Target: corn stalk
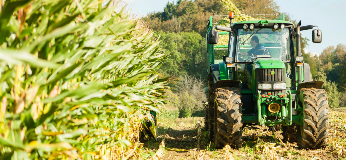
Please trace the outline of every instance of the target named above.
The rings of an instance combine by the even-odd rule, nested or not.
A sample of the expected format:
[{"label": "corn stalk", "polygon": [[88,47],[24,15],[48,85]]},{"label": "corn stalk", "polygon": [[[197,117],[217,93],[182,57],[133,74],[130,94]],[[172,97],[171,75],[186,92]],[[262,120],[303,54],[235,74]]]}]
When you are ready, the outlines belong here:
[{"label": "corn stalk", "polygon": [[92,0],[5,0],[0,5],[0,98],[1,102],[0,115],[0,159],[72,159],[121,158],[125,152],[127,147],[137,140],[136,133],[140,124],[140,120],[147,116],[148,110],[156,110],[157,106],[162,104],[163,80],[158,80],[156,71],[160,66],[164,55],[159,52],[158,41],[154,41],[150,32],[143,33],[144,29],[136,28],[137,22],[128,18],[128,14],[107,4]]}]

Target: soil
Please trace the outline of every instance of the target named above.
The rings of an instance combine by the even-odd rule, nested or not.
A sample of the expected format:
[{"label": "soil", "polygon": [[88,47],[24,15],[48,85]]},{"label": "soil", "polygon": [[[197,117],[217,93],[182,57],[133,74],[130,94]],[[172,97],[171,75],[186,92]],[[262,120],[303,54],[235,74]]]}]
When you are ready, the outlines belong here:
[{"label": "soil", "polygon": [[[152,153],[151,156],[141,157],[144,159],[148,158],[157,159],[240,159],[315,159],[346,159],[346,108],[340,109],[330,109],[330,128],[329,130],[330,138],[327,139],[328,145],[322,149],[310,150],[300,149],[296,142],[288,143],[282,143],[282,132],[280,128],[273,128],[263,127],[256,125],[248,125],[243,128],[243,141],[242,148],[238,149],[232,149],[231,147],[227,146],[222,149],[215,149],[212,142],[207,142],[207,132],[203,130],[204,128],[204,118],[200,117],[180,118],[159,123],[158,136],[157,142],[153,140],[144,144],[143,152],[142,154]],[[198,128],[199,128],[201,129],[198,135]],[[173,126],[168,128],[167,126]]]}]

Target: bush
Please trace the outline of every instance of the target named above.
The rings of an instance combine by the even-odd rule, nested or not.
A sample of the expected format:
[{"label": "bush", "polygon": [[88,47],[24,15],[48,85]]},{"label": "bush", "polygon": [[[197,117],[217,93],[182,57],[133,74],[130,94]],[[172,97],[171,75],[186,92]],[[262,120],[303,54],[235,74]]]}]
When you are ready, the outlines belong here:
[{"label": "bush", "polygon": [[333,108],[339,107],[339,102],[341,95],[339,91],[338,90],[337,84],[335,82],[327,81],[327,79],[326,75],[323,70],[324,69],[319,68],[319,70],[315,78],[316,78],[317,81],[323,81],[324,83],[322,87],[322,88],[326,90],[328,97],[328,102],[330,107]]},{"label": "bush", "polygon": [[185,75],[186,76],[181,76],[175,87],[171,89],[175,92],[169,91],[166,94],[168,102],[167,106],[173,107],[174,108],[178,108],[179,112],[179,116],[180,118],[185,117],[191,117],[192,114],[197,111],[205,109],[202,102],[207,100],[206,99],[205,91],[203,83],[201,80],[191,76]]},{"label": "bush", "polygon": [[160,107],[160,108],[159,112],[160,111],[158,115],[158,123],[164,123],[166,124],[162,126],[168,127],[165,125],[169,125],[168,126],[172,123],[169,122],[172,122],[176,120],[179,116],[179,110],[176,108],[170,108],[164,107]]}]

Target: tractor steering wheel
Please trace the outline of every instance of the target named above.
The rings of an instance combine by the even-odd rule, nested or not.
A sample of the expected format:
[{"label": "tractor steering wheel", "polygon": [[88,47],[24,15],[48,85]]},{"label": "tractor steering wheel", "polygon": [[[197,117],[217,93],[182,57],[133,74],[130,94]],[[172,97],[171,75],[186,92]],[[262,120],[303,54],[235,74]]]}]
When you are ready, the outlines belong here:
[{"label": "tractor steering wheel", "polygon": [[266,49],[260,49],[256,51],[255,50],[254,55],[265,55],[266,51]]},{"label": "tractor steering wheel", "polygon": [[245,62],[252,62],[253,61],[255,57],[251,56],[243,56],[244,63]]}]

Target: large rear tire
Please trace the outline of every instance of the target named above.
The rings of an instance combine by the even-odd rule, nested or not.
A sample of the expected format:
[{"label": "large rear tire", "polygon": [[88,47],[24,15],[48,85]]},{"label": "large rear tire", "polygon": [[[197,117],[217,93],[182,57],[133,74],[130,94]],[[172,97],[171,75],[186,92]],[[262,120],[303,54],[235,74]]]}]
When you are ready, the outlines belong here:
[{"label": "large rear tire", "polygon": [[329,107],[327,94],[324,89],[306,88],[302,88],[301,91],[300,102],[303,107],[303,125],[298,127],[297,133],[298,135],[298,145],[302,148],[311,148],[313,149],[320,148],[326,145],[326,140],[328,137],[328,117],[329,119],[328,110]]},{"label": "large rear tire", "polygon": [[208,132],[208,140],[211,141],[214,139],[214,102],[215,92],[214,94],[215,89],[213,79],[213,75],[210,73],[207,78],[208,80],[208,105],[206,109],[205,122],[206,129]]},{"label": "large rear tire", "polygon": [[215,100],[215,114],[216,112],[215,118],[216,124],[214,130],[215,136],[215,140],[214,140],[216,148],[221,148],[225,146],[225,145],[229,145],[234,148],[240,148],[242,144],[242,125],[243,127],[242,120],[242,107],[240,89],[233,87],[231,88],[228,87],[224,88],[217,88],[215,92],[216,99]]}]

